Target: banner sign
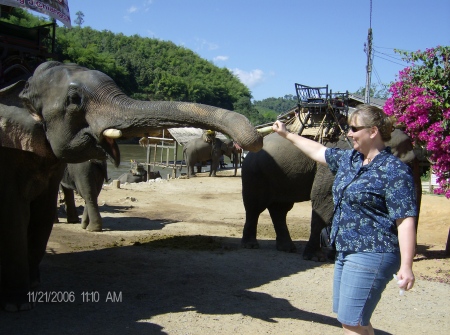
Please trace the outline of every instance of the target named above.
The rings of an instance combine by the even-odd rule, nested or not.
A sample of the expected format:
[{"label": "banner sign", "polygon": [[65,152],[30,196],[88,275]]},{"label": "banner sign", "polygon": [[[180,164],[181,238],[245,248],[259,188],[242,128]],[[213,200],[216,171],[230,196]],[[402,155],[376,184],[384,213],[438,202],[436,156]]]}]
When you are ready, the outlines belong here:
[{"label": "banner sign", "polygon": [[70,13],[69,11],[68,0],[0,0],[0,4],[13,7],[17,7],[24,8],[36,11],[43,14],[48,15],[53,18],[60,21],[66,26],[70,28],[71,26]]}]

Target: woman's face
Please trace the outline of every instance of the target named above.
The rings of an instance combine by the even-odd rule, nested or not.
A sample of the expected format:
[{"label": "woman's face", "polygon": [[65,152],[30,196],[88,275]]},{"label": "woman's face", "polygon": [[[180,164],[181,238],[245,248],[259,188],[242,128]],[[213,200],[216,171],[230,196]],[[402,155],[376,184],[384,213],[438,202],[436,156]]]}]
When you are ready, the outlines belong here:
[{"label": "woman's face", "polygon": [[372,140],[371,139],[372,127],[365,126],[362,120],[359,116],[356,116],[350,121],[348,135],[353,141],[353,145],[354,149],[358,151],[364,153],[369,151]]}]

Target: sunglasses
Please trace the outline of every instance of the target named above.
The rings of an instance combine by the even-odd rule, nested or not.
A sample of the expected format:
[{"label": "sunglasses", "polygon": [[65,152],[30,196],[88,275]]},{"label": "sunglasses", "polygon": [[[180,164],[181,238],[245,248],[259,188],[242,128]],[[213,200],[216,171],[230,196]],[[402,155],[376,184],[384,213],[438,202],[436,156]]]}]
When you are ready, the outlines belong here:
[{"label": "sunglasses", "polygon": [[350,126],[349,129],[354,133],[355,133],[363,129],[372,128],[370,125],[370,127],[368,126],[360,126],[358,127],[354,126]]}]

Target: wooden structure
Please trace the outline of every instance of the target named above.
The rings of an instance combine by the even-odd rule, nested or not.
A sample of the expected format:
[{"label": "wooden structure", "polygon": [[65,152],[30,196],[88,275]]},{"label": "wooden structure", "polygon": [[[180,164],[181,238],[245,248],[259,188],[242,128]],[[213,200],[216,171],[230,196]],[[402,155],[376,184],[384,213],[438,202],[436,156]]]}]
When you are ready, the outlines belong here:
[{"label": "wooden structure", "polygon": [[[139,144],[147,148],[146,162],[148,176],[157,168],[166,168],[171,169],[171,178],[176,178],[177,171],[187,167],[183,157],[181,148],[189,141],[193,139],[202,137],[203,129],[188,127],[184,127],[182,128],[172,128],[160,130],[152,133],[151,136],[147,136],[140,139]],[[216,132],[216,137],[224,140],[228,138],[221,133]]]},{"label": "wooden structure", "polygon": [[[21,79],[28,79],[32,74],[37,66],[49,59],[57,59],[55,52],[55,34],[56,22],[40,26],[29,28],[0,21],[0,88],[5,87]],[[4,14],[9,12],[12,7],[1,5],[0,12]]]},{"label": "wooden structure", "polygon": [[323,87],[312,87],[296,83],[295,85],[298,103],[297,108],[298,116],[298,120],[301,124],[297,133],[301,136],[306,128],[315,128],[316,132],[314,139],[320,142],[331,132],[338,131],[339,133],[344,131],[341,127],[348,118],[349,104],[349,95],[348,91],[344,92],[333,92],[329,90],[328,85]]}]

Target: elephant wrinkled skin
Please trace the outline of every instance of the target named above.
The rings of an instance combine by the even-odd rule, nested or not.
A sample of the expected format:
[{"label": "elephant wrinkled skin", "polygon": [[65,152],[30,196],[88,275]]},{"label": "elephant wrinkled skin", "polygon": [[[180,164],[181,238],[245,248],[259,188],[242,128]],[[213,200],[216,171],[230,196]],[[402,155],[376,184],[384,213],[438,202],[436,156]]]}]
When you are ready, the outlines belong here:
[{"label": "elephant wrinkled skin", "polygon": [[262,137],[243,115],[211,106],[193,103],[166,101],[136,101],[126,96],[106,74],[73,64],[64,64],[57,62],[46,62],[37,67],[33,75],[26,83],[20,82],[0,91],[0,256],[1,276],[0,304],[8,311],[26,310],[32,308],[27,293],[40,282],[39,265],[45,253],[47,243],[56,215],[57,194],[66,163],[79,163],[92,159],[105,160],[109,155],[117,167],[120,162],[120,151],[115,139],[121,136],[126,138],[143,136],[154,129],[181,127],[192,127],[215,130],[229,135],[244,149],[257,152],[262,146]]},{"label": "elephant wrinkled skin", "polygon": [[[276,246],[279,251],[294,252],[296,248],[290,236],[286,221],[286,216],[296,202],[311,201],[312,209],[310,238],[303,252],[304,259],[324,261],[326,257],[321,250],[320,241],[320,231],[331,222],[334,208],[331,189],[333,184],[334,176],[326,165],[317,164],[305,155],[289,141],[275,133],[264,137],[263,149],[255,153],[249,153],[244,160],[242,167],[242,191],[246,217],[241,243],[244,248],[259,248],[256,236],[259,215],[267,208],[272,220],[276,234]],[[391,147],[393,153],[406,163],[413,163],[418,166],[410,139],[401,131],[397,129],[392,133],[392,139],[385,144]],[[342,137],[337,141],[325,143],[326,147],[337,147],[345,149],[351,149],[350,143]],[[416,191],[420,205],[421,193],[420,173],[417,168],[413,168],[416,185]]]}]

